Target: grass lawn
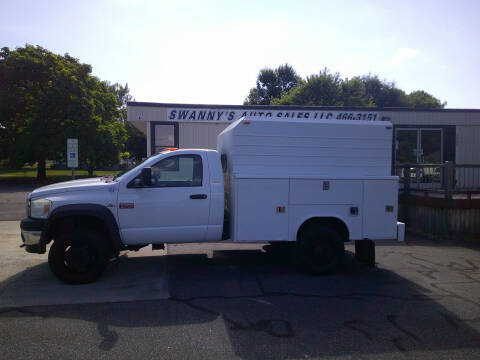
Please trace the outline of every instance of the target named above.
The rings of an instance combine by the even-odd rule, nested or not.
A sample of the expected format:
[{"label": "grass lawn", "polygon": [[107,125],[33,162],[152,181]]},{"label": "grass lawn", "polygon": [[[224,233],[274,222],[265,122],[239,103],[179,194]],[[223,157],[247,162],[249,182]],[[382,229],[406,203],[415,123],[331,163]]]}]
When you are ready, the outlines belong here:
[{"label": "grass lawn", "polygon": [[[0,169],[0,184],[12,184],[35,183],[39,182],[36,179],[37,172],[36,168],[25,167],[25,168],[13,170]],[[47,169],[46,172],[47,180],[40,182],[45,184],[71,180],[71,170],[57,170]],[[75,177],[76,179],[88,177],[88,170],[75,170]],[[94,171],[94,177],[98,177],[121,172],[119,171],[103,171]]]}]

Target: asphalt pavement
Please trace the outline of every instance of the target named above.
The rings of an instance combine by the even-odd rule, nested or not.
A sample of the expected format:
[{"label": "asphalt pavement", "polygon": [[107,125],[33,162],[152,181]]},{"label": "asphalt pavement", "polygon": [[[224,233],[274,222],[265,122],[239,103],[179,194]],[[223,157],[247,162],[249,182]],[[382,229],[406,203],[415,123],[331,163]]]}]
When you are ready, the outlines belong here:
[{"label": "asphalt pavement", "polygon": [[37,187],[42,185],[0,185],[0,221],[6,221],[19,220],[25,217],[26,209],[26,200],[27,194]]},{"label": "asphalt pavement", "polygon": [[299,359],[317,358],[354,359],[479,359],[480,352],[480,248],[438,243],[410,236],[405,243],[390,243],[377,247],[377,266],[370,269],[354,260],[352,244],[347,245],[347,255],[344,267],[337,274],[317,277],[304,274],[286,262],[282,253],[272,251],[264,245],[203,244],[170,246],[161,251],[145,248],[137,252],[126,252],[110,264],[104,276],[94,284],[71,286],[60,283],[48,270],[47,255],[28,254],[20,247],[18,221],[0,221],[0,346],[2,359],[84,359],[88,358],[143,359]]}]

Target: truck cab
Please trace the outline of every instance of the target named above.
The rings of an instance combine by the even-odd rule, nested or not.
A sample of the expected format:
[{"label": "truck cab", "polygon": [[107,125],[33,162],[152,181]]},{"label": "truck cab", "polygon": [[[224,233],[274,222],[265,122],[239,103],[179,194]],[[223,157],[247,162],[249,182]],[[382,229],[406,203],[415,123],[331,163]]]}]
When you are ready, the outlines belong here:
[{"label": "truck cab", "polygon": [[161,246],[166,243],[218,241],[222,236],[224,209],[223,179],[219,154],[215,150],[198,149],[163,151],[148,159],[140,165],[118,177],[107,177],[63,182],[35,189],[27,198],[27,217],[21,221],[22,239],[28,253],[45,253],[47,244],[53,241],[49,253],[49,263],[52,270],[62,281],[75,284],[93,281],[100,275],[109,259],[116,256],[120,250],[136,250],[150,244]]},{"label": "truck cab", "polygon": [[148,161],[139,169],[135,169],[114,180],[118,183],[118,198],[117,217],[123,243],[127,245],[136,245],[179,242],[200,242],[220,240],[222,232],[224,195],[219,154],[212,150],[178,150],[164,152]]}]

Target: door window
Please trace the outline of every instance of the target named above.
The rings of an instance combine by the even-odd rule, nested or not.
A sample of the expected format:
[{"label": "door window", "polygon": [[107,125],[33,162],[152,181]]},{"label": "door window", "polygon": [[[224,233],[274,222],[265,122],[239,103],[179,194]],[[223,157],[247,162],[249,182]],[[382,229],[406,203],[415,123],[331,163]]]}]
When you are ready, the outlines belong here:
[{"label": "door window", "polygon": [[417,138],[418,130],[409,130],[397,129],[396,140],[396,158],[397,164],[412,163],[417,163],[417,145],[418,141]]},{"label": "door window", "polygon": [[200,155],[184,155],[172,156],[163,159],[151,167],[152,187],[181,187],[202,186],[202,173],[203,175],[202,161]]},{"label": "door window", "polygon": [[421,147],[422,149],[420,163],[437,164],[442,163],[442,152],[441,154],[442,146],[442,134],[440,129],[426,130],[428,129],[421,129]]},{"label": "door window", "polygon": [[[442,147],[442,129],[423,128],[409,129],[396,129],[396,165],[413,164],[441,164],[443,160]],[[440,183],[441,177],[441,171],[439,167],[431,166],[420,166],[422,167],[412,166],[410,174],[410,183]],[[402,182],[404,168],[400,168],[396,173]]]},{"label": "door window", "polygon": [[396,129],[396,161],[397,165],[409,163],[410,164],[437,164],[442,163],[442,129]]},{"label": "door window", "polygon": [[176,147],[175,140],[175,125],[169,125],[163,124],[159,125],[157,124],[154,128],[155,153],[161,152],[164,148],[169,147]]}]

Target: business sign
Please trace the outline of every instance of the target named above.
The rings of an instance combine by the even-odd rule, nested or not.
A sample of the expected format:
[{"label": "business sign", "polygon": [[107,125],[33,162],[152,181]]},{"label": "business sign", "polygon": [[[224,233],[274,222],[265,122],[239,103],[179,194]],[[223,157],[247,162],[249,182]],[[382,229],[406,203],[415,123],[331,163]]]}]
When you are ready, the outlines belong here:
[{"label": "business sign", "polygon": [[78,139],[67,139],[67,166],[70,168],[77,168],[78,166]]},{"label": "business sign", "polygon": [[167,121],[180,122],[203,122],[226,123],[232,122],[246,116],[260,116],[281,119],[308,119],[313,121],[330,120],[356,120],[377,121],[381,120],[379,113],[370,111],[347,111],[309,110],[270,110],[224,109],[187,108],[167,108]]}]

